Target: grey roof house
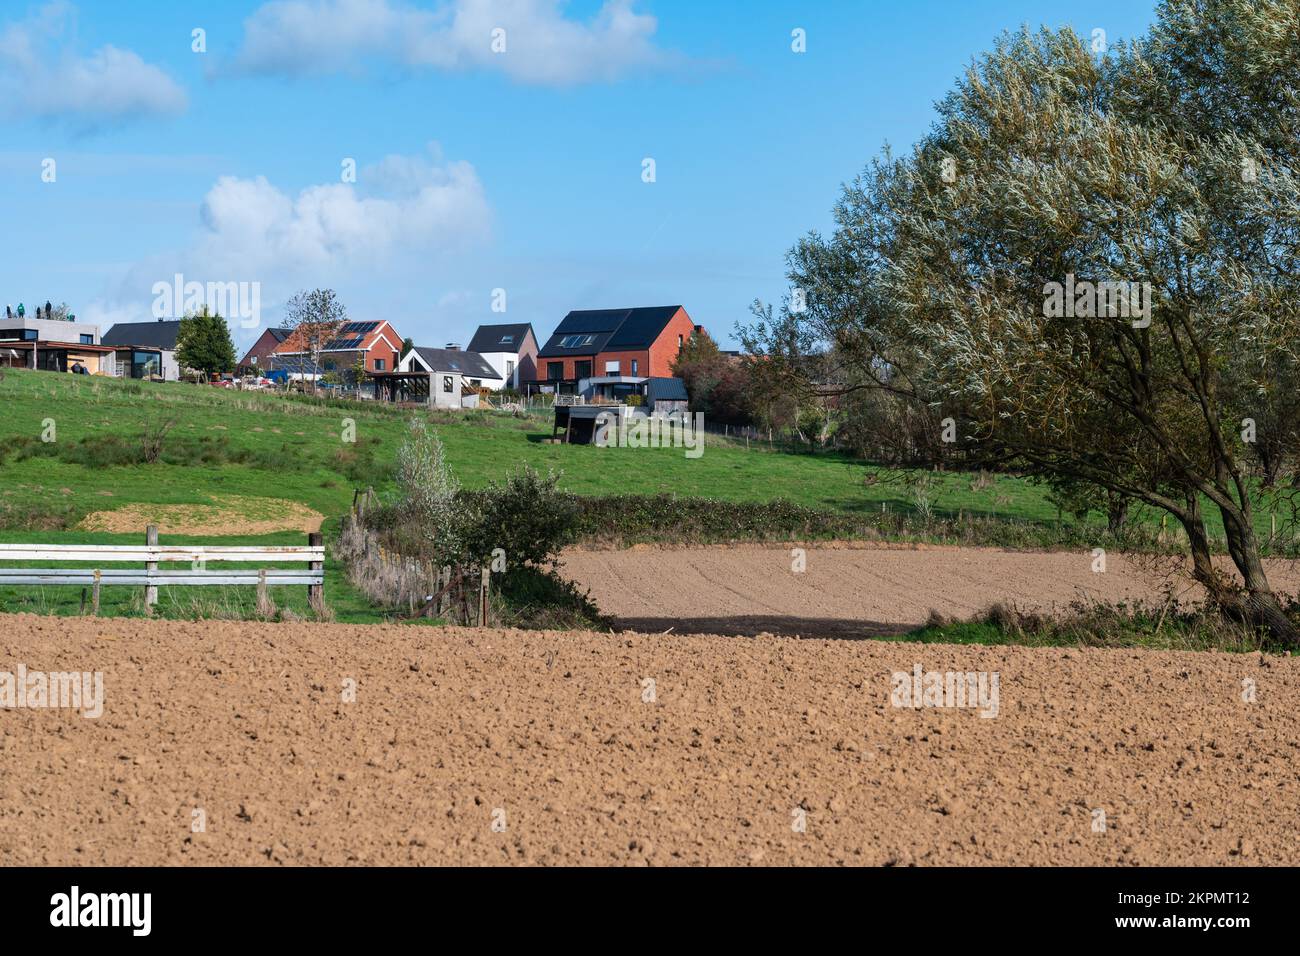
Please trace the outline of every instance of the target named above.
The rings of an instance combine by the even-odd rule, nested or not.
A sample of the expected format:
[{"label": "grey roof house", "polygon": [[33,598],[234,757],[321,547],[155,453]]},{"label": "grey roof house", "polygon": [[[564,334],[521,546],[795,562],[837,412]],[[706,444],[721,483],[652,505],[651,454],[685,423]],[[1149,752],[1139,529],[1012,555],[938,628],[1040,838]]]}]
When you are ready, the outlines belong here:
[{"label": "grey roof house", "polygon": [[159,320],[150,322],[117,323],[102,335],[101,344],[115,349],[117,356],[117,372],[120,377],[145,378],[172,381],[179,380],[180,369],[176,354],[180,320]]}]

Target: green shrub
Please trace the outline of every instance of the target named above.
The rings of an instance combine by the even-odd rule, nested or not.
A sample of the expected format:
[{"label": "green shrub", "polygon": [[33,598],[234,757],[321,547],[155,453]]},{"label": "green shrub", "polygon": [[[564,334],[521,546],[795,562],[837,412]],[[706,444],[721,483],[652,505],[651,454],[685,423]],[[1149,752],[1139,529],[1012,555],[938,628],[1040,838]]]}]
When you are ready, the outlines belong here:
[{"label": "green shrub", "polygon": [[504,485],[490,484],[487,490],[460,494],[459,501],[463,503],[464,529],[462,533],[467,559],[487,562],[497,548],[504,550],[508,567],[523,564],[539,567],[553,566],[561,549],[573,541],[578,523],[579,505],[575,497],[557,491],[560,475],[549,471],[544,477],[525,463],[519,470],[509,475]]}]

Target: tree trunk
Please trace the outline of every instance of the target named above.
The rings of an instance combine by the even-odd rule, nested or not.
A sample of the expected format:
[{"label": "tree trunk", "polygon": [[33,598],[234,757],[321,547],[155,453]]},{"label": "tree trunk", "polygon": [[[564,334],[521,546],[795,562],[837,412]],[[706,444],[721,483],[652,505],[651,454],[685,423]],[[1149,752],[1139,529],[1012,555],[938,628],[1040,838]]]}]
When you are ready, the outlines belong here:
[{"label": "tree trunk", "polygon": [[1226,617],[1239,623],[1247,623],[1250,617],[1238,587],[1213,565],[1209,539],[1205,527],[1198,496],[1194,492],[1188,496],[1186,511],[1176,516],[1182,524],[1188,536],[1193,578],[1204,587],[1211,602]]},{"label": "tree trunk", "polygon": [[1253,625],[1266,628],[1274,639],[1289,647],[1300,647],[1300,630],[1287,615],[1268,581],[1259,553],[1258,540],[1249,522],[1249,515],[1230,509],[1221,509],[1230,554],[1245,584],[1246,596],[1244,604],[1248,619]]},{"label": "tree trunk", "polygon": [[1108,503],[1108,529],[1111,534],[1119,534],[1127,518],[1130,503],[1128,497],[1116,492],[1107,492]]}]

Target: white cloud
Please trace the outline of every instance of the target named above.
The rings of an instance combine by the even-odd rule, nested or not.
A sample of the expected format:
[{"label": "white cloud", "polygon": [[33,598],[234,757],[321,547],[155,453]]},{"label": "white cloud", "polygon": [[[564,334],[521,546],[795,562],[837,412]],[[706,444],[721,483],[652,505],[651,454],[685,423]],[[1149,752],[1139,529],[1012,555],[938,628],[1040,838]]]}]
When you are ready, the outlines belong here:
[{"label": "white cloud", "polygon": [[449,248],[483,238],[488,232],[490,215],[482,187],[470,163],[391,157],[360,171],[358,187],[341,183],[310,186],[292,197],[260,176],[253,180],[222,176],[205,197],[201,211],[203,230],[195,251],[195,259],[233,275],[254,278],[263,273],[318,273],[325,283],[330,273],[380,263],[395,255]]},{"label": "white cloud", "polygon": [[[666,65],[675,57],[653,44],[657,19],[634,11],[634,0],[607,0],[588,22],[566,19],[563,0],[445,0],[433,8],[418,7],[403,0],[274,0],[257,9],[246,21],[244,42],[237,59],[238,67],[247,72],[284,75],[308,75],[360,68],[369,60],[391,61],[407,68],[448,70],[497,69],[519,82],[556,86],[615,79],[633,70]],[[494,30],[504,30],[504,52],[493,52]]]},{"label": "white cloud", "polygon": [[[262,178],[221,177],[200,204],[198,232],[188,245],[132,265],[108,294],[81,310],[90,318],[109,322],[134,314],[137,320],[149,318],[154,283],[171,283],[178,272],[189,283],[259,283],[261,304],[273,310],[298,288],[327,287],[375,292],[385,287],[427,289],[439,272],[455,276],[461,267],[457,256],[487,239],[491,230],[491,212],[480,180],[469,162],[443,160],[434,145],[427,157],[391,156],[358,171],[356,186],[340,183],[311,185],[293,194]],[[364,300],[349,302],[357,316],[370,316]]]},{"label": "white cloud", "polygon": [[173,115],[183,112],[187,105],[186,93],[165,71],[142,60],[135,52],[107,45],[88,55],[79,55],[72,49],[68,36],[73,32],[74,8],[61,0],[47,4],[25,20],[0,27],[0,112],[6,116],[66,120],[87,128],[144,116]]}]

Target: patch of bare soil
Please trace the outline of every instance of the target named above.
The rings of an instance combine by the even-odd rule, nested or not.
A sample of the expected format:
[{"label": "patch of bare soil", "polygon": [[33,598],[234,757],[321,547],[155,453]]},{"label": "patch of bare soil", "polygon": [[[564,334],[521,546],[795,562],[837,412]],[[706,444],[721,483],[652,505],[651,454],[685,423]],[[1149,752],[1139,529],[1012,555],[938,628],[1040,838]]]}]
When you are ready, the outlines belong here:
[{"label": "patch of bare soil", "polygon": [[[19,864],[1170,864],[1300,864],[1295,808],[1300,802],[1300,661],[1209,653],[928,646],[892,642],[624,635],[371,626],[60,619],[23,615],[0,619],[0,670],[103,671],[104,715],[92,720],[66,710],[0,709],[0,865]],[[926,670],[998,673],[998,716],[985,718],[970,708],[892,707],[893,674],[919,666]]]},{"label": "patch of bare soil", "polygon": [[213,496],[211,504],[128,504],[116,509],[96,512],[86,516],[79,525],[80,530],[124,533],[143,532],[149,524],[157,525],[161,534],[222,535],[251,535],[296,530],[307,532],[318,531],[324,518],[322,514],[302,504],[288,500],[248,496]]},{"label": "patch of bare soil", "polygon": [[[1163,601],[1169,582],[1185,602],[1199,600],[1202,592],[1181,574],[1168,575],[1173,565],[1109,554],[1100,573],[1090,552],[1019,552],[982,548],[931,548],[835,545],[803,547],[801,559],[793,546],[743,545],[668,549],[644,547],[624,551],[574,550],[564,553],[562,573],[590,592],[600,609],[629,630],[649,632],[756,634],[765,631],[789,636],[864,637],[902,633],[924,624],[931,609],[962,620],[999,601],[1042,612],[1065,609],[1072,602]],[[1293,594],[1300,590],[1300,569],[1295,561],[1266,561],[1275,590]]]}]

